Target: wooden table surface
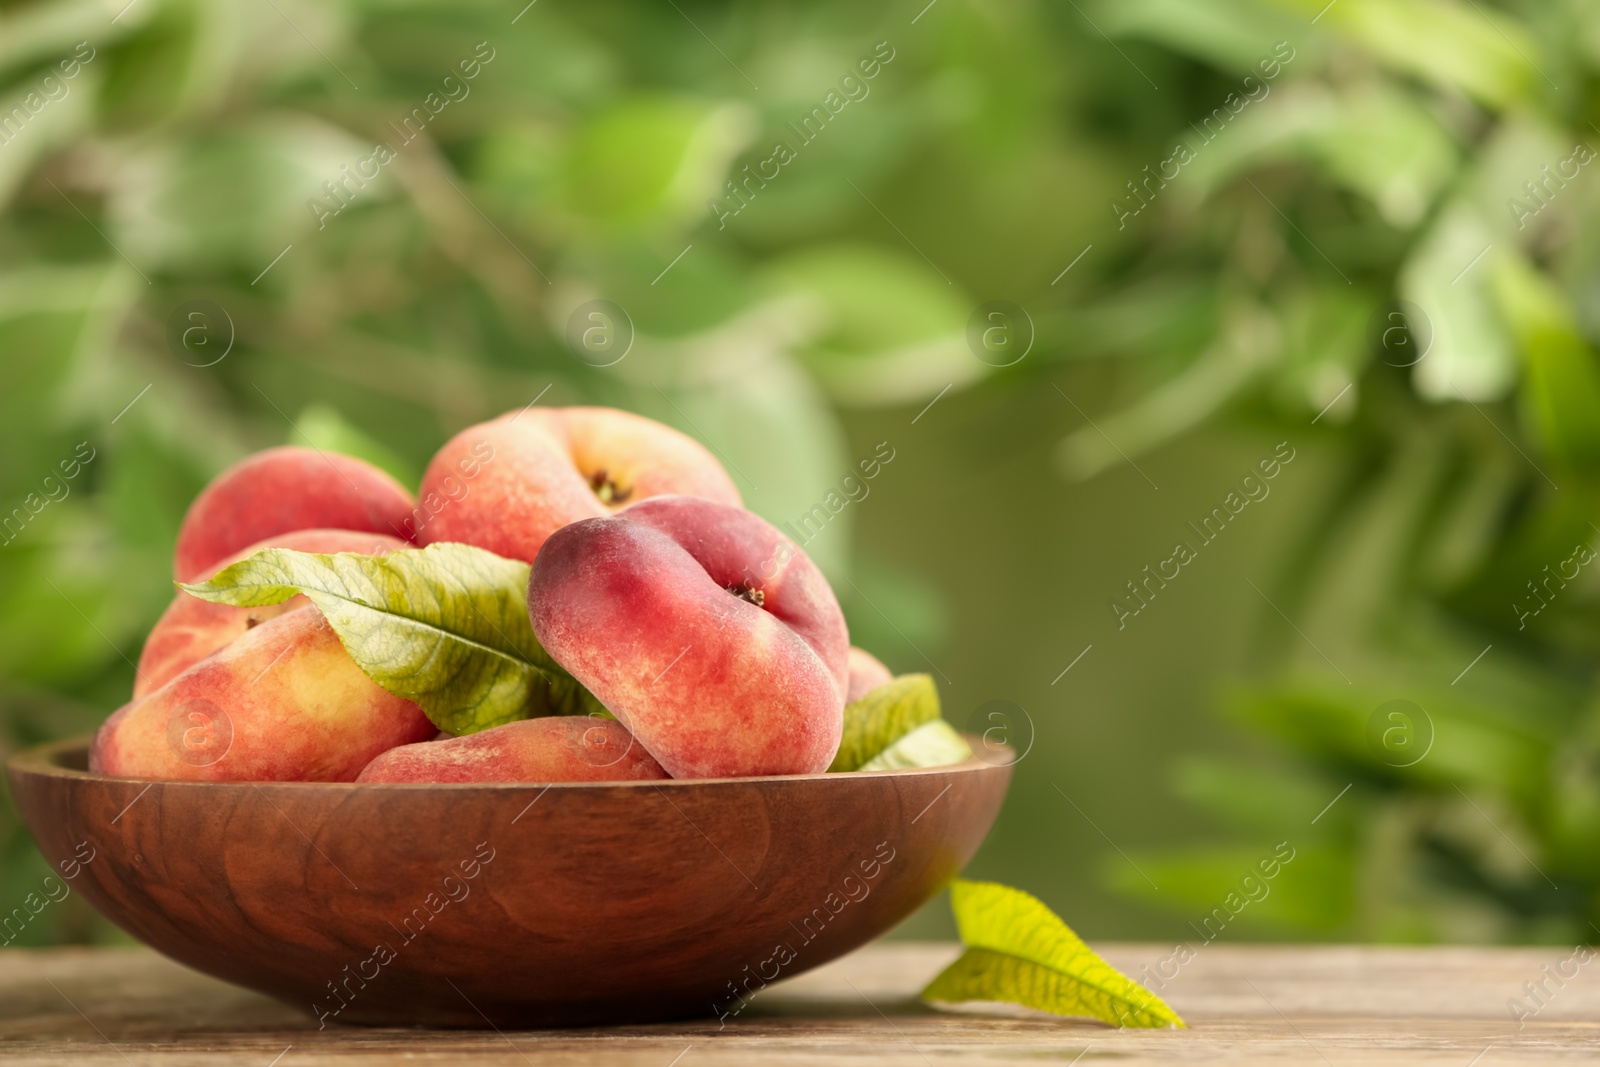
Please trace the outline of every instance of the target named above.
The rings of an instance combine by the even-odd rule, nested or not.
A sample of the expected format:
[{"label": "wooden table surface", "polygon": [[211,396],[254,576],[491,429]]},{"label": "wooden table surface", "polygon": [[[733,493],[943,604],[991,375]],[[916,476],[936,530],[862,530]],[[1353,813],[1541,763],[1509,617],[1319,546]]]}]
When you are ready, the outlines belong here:
[{"label": "wooden table surface", "polygon": [[[1003,1064],[1436,1064],[1454,1067],[1600,1062],[1600,963],[1590,963],[1559,986],[1547,979],[1548,1003],[1519,1029],[1506,1002],[1573,954],[1570,949],[1205,946],[1165,988],[1169,1001],[1191,1025],[1187,1031],[1128,1031],[1040,1016],[937,1012],[916,1001],[914,993],[958,951],[951,945],[894,943],[871,946],[826,967],[773,987],[720,1029],[714,1019],[660,1025],[562,1031],[460,1032],[330,1026],[320,1032],[308,1014],[201,975],[142,949],[0,950],[0,1063],[11,1065],[114,1063],[175,1065],[229,1063],[261,1067],[409,1063],[524,1065],[600,1064],[651,1067],[808,1063],[872,1065]],[[1154,945],[1110,945],[1102,953],[1130,974],[1171,952]]]}]

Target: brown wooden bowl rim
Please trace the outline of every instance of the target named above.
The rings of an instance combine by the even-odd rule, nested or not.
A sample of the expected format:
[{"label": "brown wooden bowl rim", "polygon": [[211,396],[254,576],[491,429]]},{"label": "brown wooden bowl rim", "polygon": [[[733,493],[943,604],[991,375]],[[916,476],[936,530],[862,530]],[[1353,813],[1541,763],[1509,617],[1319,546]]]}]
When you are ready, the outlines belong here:
[{"label": "brown wooden bowl rim", "polygon": [[[474,789],[521,790],[689,787],[817,780],[843,780],[865,777],[886,779],[980,772],[1016,765],[1015,751],[1008,745],[987,746],[1003,750],[1004,760],[980,759],[977,746],[973,745],[974,754],[964,761],[940,766],[864,771],[690,779],[610,780],[567,782],[381,782],[289,781],[238,779],[202,780],[112,776],[63,766],[58,762],[62,756],[80,750],[86,753],[94,735],[89,734],[41,744],[13,753],[5,762],[12,773],[98,782],[190,787],[194,788],[254,786],[388,790],[470,790]],[[982,739],[963,732],[970,745]]]}]

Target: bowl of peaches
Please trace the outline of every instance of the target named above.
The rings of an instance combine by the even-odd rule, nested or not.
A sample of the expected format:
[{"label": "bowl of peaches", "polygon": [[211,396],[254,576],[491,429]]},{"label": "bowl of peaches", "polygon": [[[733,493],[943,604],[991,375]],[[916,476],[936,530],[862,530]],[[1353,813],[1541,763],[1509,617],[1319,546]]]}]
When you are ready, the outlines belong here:
[{"label": "bowl of peaches", "polygon": [[45,857],[117,926],[179,962],[302,1007],[320,1023],[484,1027],[559,1026],[735,1014],[767,985],[826,962],[884,933],[934,896],[971,859],[996,817],[1010,778],[1011,751],[951,728],[929,675],[897,675],[852,642],[831,585],[798,544],[744,506],[736,485],[710,451],[672,428],[622,410],[530,407],[461,431],[432,458],[416,494],[359,458],[294,446],[259,452],[221,473],[190,505],[174,547],[175,598],[145,639],[131,696],[92,736],[19,753],[8,764],[13,797]]}]

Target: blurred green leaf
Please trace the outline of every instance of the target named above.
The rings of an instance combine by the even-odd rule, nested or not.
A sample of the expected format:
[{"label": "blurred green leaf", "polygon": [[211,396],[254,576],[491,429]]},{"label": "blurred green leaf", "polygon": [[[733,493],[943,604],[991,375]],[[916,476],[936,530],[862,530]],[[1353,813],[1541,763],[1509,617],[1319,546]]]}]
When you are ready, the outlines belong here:
[{"label": "blurred green leaf", "polygon": [[1193,176],[1201,194],[1252,168],[1275,163],[1309,163],[1324,172],[1331,181],[1367,197],[1390,225],[1407,229],[1420,221],[1459,166],[1455,141],[1433,111],[1413,95],[1380,82],[1359,82],[1340,91],[1314,83],[1292,83],[1285,79],[1242,114],[1212,144],[1189,138],[1198,158],[1184,169]]},{"label": "blurred green leaf", "polygon": [[1460,200],[1445,207],[1432,227],[1401,268],[1399,294],[1421,309],[1432,343],[1421,356],[1390,357],[1392,363],[1411,366],[1416,387],[1424,397],[1435,400],[1480,402],[1502,398],[1516,382],[1516,359],[1488,296],[1489,259],[1495,255],[1492,227],[1468,204]]},{"label": "blurred green leaf", "polygon": [[[1277,845],[1254,849],[1238,846],[1181,849],[1158,855],[1136,855],[1137,871],[1119,856],[1104,863],[1108,881],[1125,893],[1147,899],[1184,917],[1202,944],[1225,935],[1232,941],[1262,936],[1263,928],[1333,931],[1350,920],[1357,904],[1351,881],[1356,867],[1350,854],[1338,848],[1308,846],[1303,840],[1303,831]],[[1353,805],[1359,802],[1347,796],[1340,803]],[[1151,889],[1151,880],[1161,887],[1160,893]]]},{"label": "blurred green leaf", "polygon": [[1157,41],[1178,52],[1189,54],[1223,70],[1250,70],[1259,58],[1268,53],[1274,41],[1300,38],[1304,23],[1298,15],[1285,12],[1278,6],[1257,0],[1126,0],[1113,4],[1096,4],[1096,22],[1112,35],[1134,35]]},{"label": "blurred green leaf", "polygon": [[1519,348],[1526,368],[1525,407],[1531,418],[1535,436],[1551,456],[1564,467],[1586,473],[1600,471],[1600,371],[1594,351],[1581,335],[1567,299],[1549,279],[1508,252],[1495,263],[1491,276],[1498,308]]},{"label": "blurred green leaf", "polygon": [[1057,466],[1067,478],[1086,480],[1134,455],[1153,449],[1212,415],[1269,365],[1280,339],[1271,320],[1253,308],[1237,314],[1230,337],[1220,338],[1183,371],[1125,408],[1080,426],[1061,441],[1056,452]]},{"label": "blurred green leaf", "polygon": [[[101,124],[123,134],[174,118],[189,80],[187,66],[201,63],[200,46],[204,37],[204,4],[168,3],[147,8],[140,19],[131,21],[124,36],[108,48],[103,63],[109,70],[101,103]],[[93,38],[103,41],[98,33]]]},{"label": "blurred green leaf", "polygon": [[[59,68],[49,67],[31,72],[9,89],[0,89],[0,137],[4,150],[0,152],[0,210],[8,204],[31,172],[65,145],[84,135],[92,126],[96,96],[103,82],[103,69],[79,66],[75,78],[64,78]],[[77,63],[70,45],[53,58],[59,62]]]},{"label": "blurred green leaf", "polygon": [[570,139],[562,175],[565,197],[575,211],[607,224],[662,223],[679,225],[706,212],[705,201],[722,193],[721,175],[736,152],[748,141],[752,119],[740,107],[665,98],[626,99],[592,118]]},{"label": "blurred green leaf", "polygon": [[393,194],[389,178],[382,170],[372,182],[349,178],[345,172],[373,155],[373,145],[340,129],[300,115],[267,112],[204,137],[189,140],[171,139],[149,142],[123,160],[121,178],[113,187],[108,209],[117,246],[146,274],[163,267],[234,267],[253,280],[289,245],[342,222],[340,215]]},{"label": "blurred green leaf", "polygon": [[[1526,103],[1546,84],[1535,59],[1542,51],[1523,23],[1498,9],[1469,8],[1437,0],[1344,0],[1327,11],[1325,21],[1394,69],[1423,78],[1441,88],[1461,91],[1487,105],[1500,108]],[[1313,0],[1287,0],[1292,6],[1310,13],[1319,5]]]},{"label": "blurred green leaf", "polygon": [[303,443],[320,450],[358,457],[387,472],[403,485],[414,488],[421,481],[419,472],[389,448],[352,424],[332,405],[313,403],[304,409],[295,423],[290,443]]},{"label": "blurred green leaf", "polygon": [[937,651],[953,628],[950,610],[938,586],[926,578],[879,557],[862,554],[846,583],[834,582],[854,644],[882,651],[886,662],[924,667],[932,665],[924,658],[925,650]]},{"label": "blurred green leaf", "polygon": [[1305,286],[1286,299],[1277,314],[1284,347],[1282,362],[1276,373],[1276,391],[1290,408],[1298,407],[1334,422],[1342,422],[1359,407],[1359,393],[1352,404],[1329,407],[1342,398],[1347,385],[1353,393],[1373,354],[1368,332],[1372,311],[1368,301],[1345,285]]},{"label": "blurred green leaf", "polygon": [[967,385],[989,370],[967,347],[965,325],[976,304],[969,307],[938,272],[915,258],[861,246],[835,246],[810,249],[775,263],[771,282],[778,291],[805,301],[814,336],[799,350],[802,360],[836,396],[866,403],[904,403],[928,399],[950,385]]},{"label": "blurred green leaf", "polygon": [[1314,812],[1327,802],[1322,781],[1276,768],[1253,766],[1238,760],[1223,761],[1196,755],[1181,763],[1174,778],[1174,788],[1179,796],[1227,820],[1231,826],[1280,837],[1302,827],[1307,823],[1306,811]]},{"label": "blurred green leaf", "polygon": [[1307,755],[1381,779],[1408,781],[1433,790],[1450,791],[1457,784],[1480,784],[1515,795],[1526,795],[1538,780],[1549,754],[1548,746],[1532,734],[1487,717],[1458,698],[1453,700],[1440,689],[1409,702],[1422,712],[1406,740],[1416,751],[1373,737],[1372,720],[1394,697],[1385,693],[1350,692],[1332,687],[1321,691],[1278,689],[1266,694],[1239,697],[1234,713],[1275,735]]}]

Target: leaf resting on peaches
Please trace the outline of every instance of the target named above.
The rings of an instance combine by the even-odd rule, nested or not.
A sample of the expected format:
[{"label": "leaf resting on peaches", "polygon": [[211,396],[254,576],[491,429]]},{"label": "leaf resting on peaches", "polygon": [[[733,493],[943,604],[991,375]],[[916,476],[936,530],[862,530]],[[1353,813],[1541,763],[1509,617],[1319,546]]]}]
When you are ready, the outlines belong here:
[{"label": "leaf resting on peaches", "polygon": [[466,544],[442,543],[377,557],[355,553],[313,554],[278,548],[266,549],[227,568],[205,582],[179,586],[206,601],[244,607],[271,605],[303,593],[320,609],[357,665],[385,690],[416,702],[437,727],[461,735],[533,716],[604,712],[598,701],[546,653],[532,631],[525,600],[530,566]]},{"label": "leaf resting on peaches", "polygon": [[[908,674],[892,679],[845,707],[841,743],[829,772],[843,772],[865,769],[865,765],[917,728],[940,718],[940,701],[932,678],[925,674]],[[935,763],[902,763],[895,766],[928,766],[958,761],[966,756],[960,756],[953,760],[940,759]]]},{"label": "leaf resting on peaches", "polygon": [[1016,1004],[1059,1015],[1085,1017],[1121,1027],[1153,1028],[1185,1026],[1181,1019],[1154,993],[1126,977],[1105,961],[1041,901],[1026,892],[995,883],[957,880],[951,886],[952,907],[966,951],[921,992],[922,999],[937,1003],[983,1002]]},{"label": "leaf resting on peaches", "polygon": [[857,769],[864,771],[873,771],[942,766],[963,762],[974,754],[970,746],[957,730],[941,718],[924,723],[909,731],[888,747]]}]

